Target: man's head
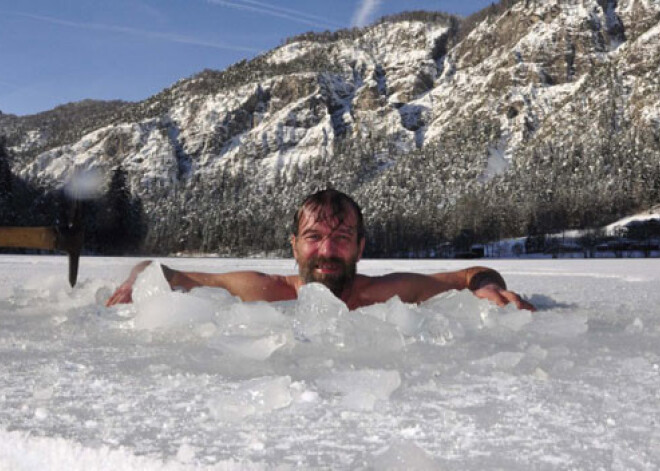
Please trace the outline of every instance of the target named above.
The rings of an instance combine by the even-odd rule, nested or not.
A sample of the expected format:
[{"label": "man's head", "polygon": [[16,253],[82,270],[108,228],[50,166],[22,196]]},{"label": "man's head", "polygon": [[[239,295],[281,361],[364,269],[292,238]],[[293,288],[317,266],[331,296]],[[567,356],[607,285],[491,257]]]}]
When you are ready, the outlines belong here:
[{"label": "man's head", "polygon": [[291,240],[294,256],[299,266],[299,274],[304,283],[320,282],[327,286],[336,296],[340,297],[345,288],[351,284],[356,274],[356,265],[362,255],[365,242],[365,232],[361,209],[354,200],[347,195],[334,189],[326,189],[308,196],[303,202],[294,217],[293,227]]}]

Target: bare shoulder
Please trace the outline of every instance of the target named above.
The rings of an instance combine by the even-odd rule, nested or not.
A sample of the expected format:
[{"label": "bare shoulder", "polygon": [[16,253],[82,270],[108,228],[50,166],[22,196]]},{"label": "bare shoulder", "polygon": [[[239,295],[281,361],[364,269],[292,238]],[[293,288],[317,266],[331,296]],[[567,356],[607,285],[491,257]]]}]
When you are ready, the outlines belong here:
[{"label": "bare shoulder", "polygon": [[246,272],[242,288],[244,294],[240,297],[245,301],[250,301],[261,300],[270,302],[294,299],[297,297],[297,276],[287,276],[257,272]]}]

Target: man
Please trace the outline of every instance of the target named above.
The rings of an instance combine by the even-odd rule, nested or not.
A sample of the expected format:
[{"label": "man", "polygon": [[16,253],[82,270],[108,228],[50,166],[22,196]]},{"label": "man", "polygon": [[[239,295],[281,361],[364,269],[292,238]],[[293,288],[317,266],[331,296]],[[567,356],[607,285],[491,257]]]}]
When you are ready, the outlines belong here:
[{"label": "man", "polygon": [[[362,255],[365,245],[365,231],[361,209],[353,199],[337,190],[327,189],[308,196],[295,214],[291,241],[294,257],[299,267],[299,274],[290,276],[272,275],[249,271],[216,274],[179,271],[163,266],[165,276],[171,286],[188,290],[200,286],[221,287],[245,301],[276,301],[296,299],[299,288],[306,283],[317,282],[324,284],[351,309],[387,301],[394,296],[399,296],[402,301],[410,303],[419,303],[440,293],[453,289],[470,289],[477,297],[487,299],[501,306],[512,302],[520,309],[536,310],[533,306],[515,293],[507,290],[505,282],[497,271],[483,267],[474,267],[453,272],[446,272],[429,275],[410,273],[395,273],[374,277],[356,274],[356,266]],[[132,287],[138,274],[151,262],[142,262],[135,267],[128,278],[107,301],[108,306],[132,301]]]}]

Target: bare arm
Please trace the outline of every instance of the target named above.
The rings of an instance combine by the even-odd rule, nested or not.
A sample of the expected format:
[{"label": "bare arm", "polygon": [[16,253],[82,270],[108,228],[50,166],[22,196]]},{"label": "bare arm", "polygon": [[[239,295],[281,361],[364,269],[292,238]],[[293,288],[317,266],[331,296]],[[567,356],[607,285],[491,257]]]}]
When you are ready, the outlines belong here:
[{"label": "bare arm", "polygon": [[[165,277],[172,288],[182,288],[187,291],[193,288],[203,286],[224,288],[234,295],[239,297],[244,301],[274,301],[295,298],[295,289],[291,281],[287,278],[282,276],[265,274],[251,271],[219,273],[185,272],[162,265],[163,272]],[[110,306],[120,303],[132,303],[132,288],[137,276],[152,262],[146,261],[140,263],[133,268],[129,276],[108,300],[105,306]]]},{"label": "bare arm", "polygon": [[128,277],[115,291],[106,302],[106,306],[110,306],[122,303],[132,303],[132,287],[137,277],[146,267],[152,263],[151,261],[143,261],[136,265],[131,271]]},{"label": "bare arm", "polygon": [[436,279],[444,277],[454,280],[460,287],[455,289],[470,289],[477,297],[489,300],[500,306],[512,303],[519,309],[526,309],[534,312],[536,309],[533,305],[520,297],[517,293],[508,290],[504,279],[498,271],[487,267],[476,266],[465,269],[444,274],[442,273],[431,275]]},{"label": "bare arm", "polygon": [[470,289],[477,297],[487,299],[501,306],[512,302],[520,309],[535,310],[534,306],[522,299],[518,294],[507,290],[506,284],[502,276],[495,270],[485,267],[471,267],[467,269],[450,272],[443,272],[430,275],[426,275],[411,273],[395,273],[372,279],[369,289],[365,290],[364,302],[370,303],[377,302],[383,302],[395,295],[399,296],[403,302],[420,303],[438,294],[454,289],[459,290]]}]

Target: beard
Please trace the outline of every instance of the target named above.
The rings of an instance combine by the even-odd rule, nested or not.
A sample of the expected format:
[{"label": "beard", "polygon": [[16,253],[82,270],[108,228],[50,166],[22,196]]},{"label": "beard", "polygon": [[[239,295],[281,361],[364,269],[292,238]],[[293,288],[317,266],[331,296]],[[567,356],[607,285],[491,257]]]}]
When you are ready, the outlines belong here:
[{"label": "beard", "polygon": [[[340,298],[344,289],[352,283],[355,277],[356,273],[357,258],[352,258],[347,261],[337,257],[311,257],[306,264],[300,266],[300,276],[305,283],[319,282],[328,288],[336,297]],[[331,263],[339,265],[341,269],[337,273],[327,274],[317,272],[314,270],[324,263]]]}]

